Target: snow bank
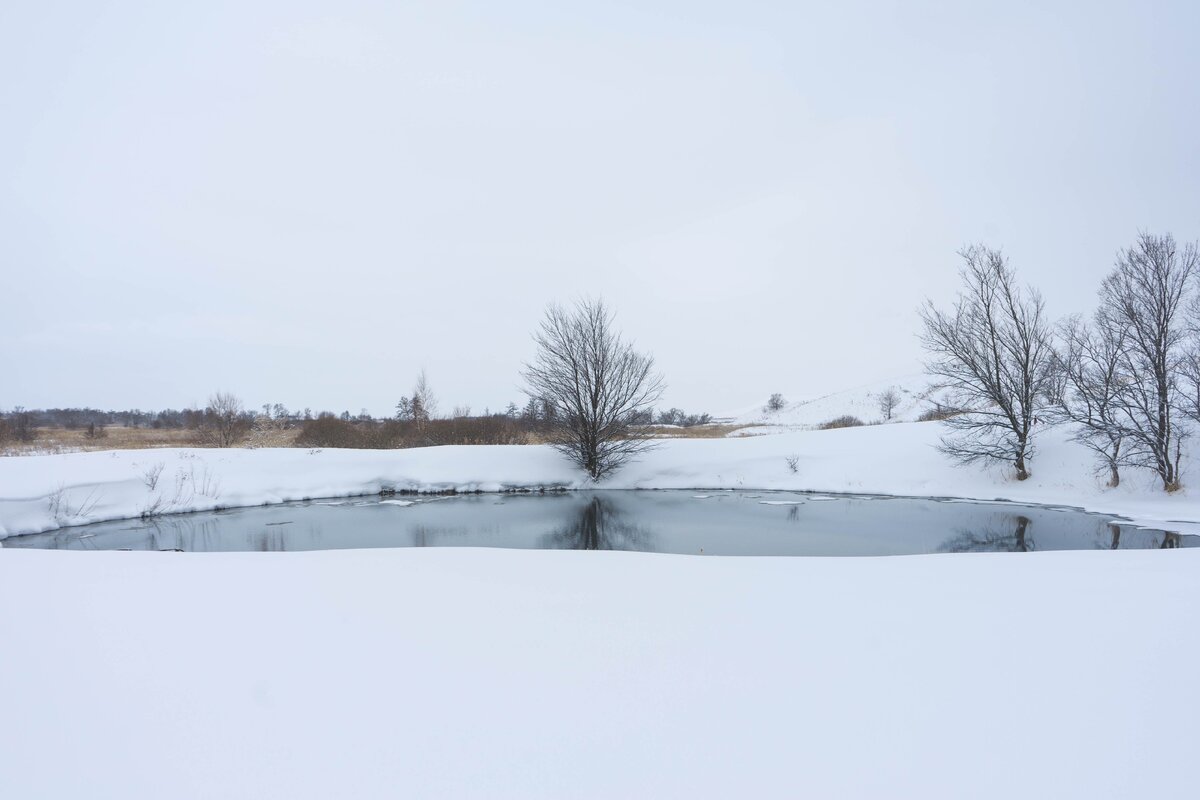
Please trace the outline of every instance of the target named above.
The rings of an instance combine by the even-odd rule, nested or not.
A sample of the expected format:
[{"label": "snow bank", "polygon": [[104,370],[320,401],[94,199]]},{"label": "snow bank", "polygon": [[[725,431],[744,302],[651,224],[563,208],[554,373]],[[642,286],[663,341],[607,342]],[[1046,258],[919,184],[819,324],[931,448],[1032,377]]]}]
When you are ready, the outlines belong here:
[{"label": "snow bank", "polygon": [[448,548],[239,554],[6,551],[0,554],[0,638],[8,655],[0,665],[0,797],[122,798],[663,797],[1194,798],[1200,684],[1185,673],[1200,655],[1193,614],[1200,605],[1200,551],[1130,551],[841,559],[713,558],[598,552],[470,550]]},{"label": "snow bank", "polygon": [[[586,478],[549,447],[463,446],[383,451],[276,449],[238,450],[146,450],[0,458],[0,537],[49,530],[67,525],[157,513],[255,505],[394,490],[431,491],[454,489],[460,491],[587,486]],[[1048,430],[1039,440],[1031,480],[1016,483],[1001,470],[956,467],[933,449],[942,430],[936,423],[911,423],[825,431],[806,431],[737,439],[684,439],[663,441],[658,448],[598,486],[602,488],[769,489],[952,497],[1068,505],[1131,518],[1139,524],[1187,532],[1200,531],[1200,497],[1188,490],[1165,496],[1149,473],[1130,471],[1119,490],[1106,489],[1095,475],[1088,451],[1067,440],[1065,430]],[[1185,485],[1200,476],[1185,464]],[[790,456],[797,456],[795,473],[788,464]]]}]

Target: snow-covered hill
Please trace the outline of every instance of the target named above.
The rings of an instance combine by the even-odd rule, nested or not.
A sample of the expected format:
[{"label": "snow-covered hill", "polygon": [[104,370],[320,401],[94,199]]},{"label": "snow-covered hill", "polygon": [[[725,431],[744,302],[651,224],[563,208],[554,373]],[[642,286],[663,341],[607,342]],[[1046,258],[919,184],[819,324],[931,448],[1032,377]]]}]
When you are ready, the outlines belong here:
[{"label": "snow-covered hill", "polygon": [[811,429],[838,417],[850,414],[866,423],[884,421],[879,401],[890,388],[899,396],[899,404],[893,409],[891,422],[916,421],[921,414],[933,407],[930,377],[922,373],[889,380],[883,380],[835,392],[806,396],[783,394],[785,402],[784,407],[774,412],[767,408],[767,398],[758,404],[721,417],[735,424],[758,426],[770,426],[797,429]]}]

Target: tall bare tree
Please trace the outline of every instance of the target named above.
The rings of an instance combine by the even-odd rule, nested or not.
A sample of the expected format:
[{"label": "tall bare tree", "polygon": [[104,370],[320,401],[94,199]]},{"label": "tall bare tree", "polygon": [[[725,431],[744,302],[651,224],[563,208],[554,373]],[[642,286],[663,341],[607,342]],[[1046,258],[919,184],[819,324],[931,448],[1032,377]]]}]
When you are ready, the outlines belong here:
[{"label": "tall bare tree", "polygon": [[1179,465],[1185,431],[1175,425],[1183,402],[1179,378],[1186,359],[1187,330],[1185,316],[1188,293],[1200,267],[1196,246],[1189,244],[1180,249],[1170,234],[1159,236],[1143,232],[1134,246],[1120,252],[1100,291],[1103,314],[1127,330],[1123,354],[1125,378],[1117,397],[1117,408],[1125,434],[1137,451],[1131,455],[1134,463],[1154,469],[1168,492],[1179,487]]},{"label": "tall bare tree", "polygon": [[961,274],[964,286],[952,311],[944,313],[928,301],[920,312],[924,326],[921,339],[929,355],[927,370],[938,379],[951,404],[965,411],[944,421],[952,431],[942,439],[941,450],[959,462],[992,461],[1012,463],[1019,481],[1028,478],[1035,429],[1047,384],[1052,355],[1050,327],[1046,319],[1043,301],[1037,290],[1017,286],[1015,275],[1000,252],[977,244],[960,251],[964,264]]},{"label": "tall bare tree", "polygon": [[651,356],[636,352],[613,327],[613,314],[601,300],[584,299],[569,308],[551,304],[534,338],[538,349],[534,362],[525,365],[526,394],[543,402],[547,430],[552,444],[595,479],[604,478],[653,444],[633,426],[633,416],[651,406],[660,397],[664,387]]},{"label": "tall bare tree", "polygon": [[1120,409],[1120,394],[1127,380],[1124,371],[1127,327],[1099,312],[1090,326],[1077,316],[1070,317],[1060,325],[1059,345],[1055,354],[1052,384],[1047,393],[1051,401],[1051,413],[1055,421],[1074,423],[1072,439],[1090,449],[1097,457],[1100,470],[1108,470],[1108,486],[1115,487],[1120,484],[1120,467],[1131,462],[1135,454],[1125,446],[1125,430]]}]

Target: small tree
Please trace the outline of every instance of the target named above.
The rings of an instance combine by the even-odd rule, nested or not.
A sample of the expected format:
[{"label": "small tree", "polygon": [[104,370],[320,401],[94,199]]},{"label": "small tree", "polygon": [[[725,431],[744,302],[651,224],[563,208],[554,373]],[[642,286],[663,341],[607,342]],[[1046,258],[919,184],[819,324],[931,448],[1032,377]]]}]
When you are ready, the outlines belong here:
[{"label": "small tree", "polygon": [[895,410],[898,406],[901,399],[899,394],[894,387],[889,387],[879,396],[878,403],[879,410],[885,421],[891,421]]},{"label": "small tree", "polygon": [[[437,409],[438,405],[436,396],[430,386],[424,369],[422,369],[413,388],[413,399],[414,417],[421,423],[437,417]],[[419,415],[415,412],[421,411]]]},{"label": "small tree", "polygon": [[930,357],[926,369],[941,380],[939,388],[947,391],[951,404],[965,412],[945,420],[952,433],[942,438],[941,451],[960,462],[993,461],[1012,463],[1019,481],[1028,478],[1035,424],[1045,394],[1052,356],[1051,336],[1040,294],[1030,288],[1022,289],[1017,285],[1015,275],[999,251],[973,245],[959,252],[965,263],[961,273],[964,287],[952,312],[941,312],[928,301],[921,312],[924,329],[921,339]]},{"label": "small tree", "polygon": [[241,400],[229,392],[216,392],[209,399],[205,414],[205,427],[208,431],[210,441],[220,447],[231,447],[249,432],[250,422],[245,413]]},{"label": "small tree", "polygon": [[1178,488],[1183,431],[1175,426],[1183,401],[1178,379],[1185,365],[1186,345],[1185,304],[1192,280],[1200,271],[1200,257],[1194,244],[1179,248],[1171,235],[1157,236],[1143,233],[1135,246],[1118,253],[1116,264],[1101,288],[1101,309],[1106,318],[1127,330],[1122,355],[1124,378],[1115,399],[1118,419],[1135,450],[1129,454],[1132,462],[1155,470],[1167,492]]},{"label": "small tree", "polygon": [[601,300],[580,300],[571,310],[551,304],[534,338],[538,348],[534,362],[526,364],[523,374],[530,398],[539,398],[544,408],[544,422],[551,443],[596,480],[608,475],[653,444],[639,433],[631,421],[636,413],[651,406],[663,393],[662,377],[655,372],[653,357],[636,352],[613,328],[613,314]]},{"label": "small tree", "polygon": [[766,410],[770,412],[776,412],[783,409],[786,404],[786,402],[780,393],[773,393],[770,397],[766,406]]}]

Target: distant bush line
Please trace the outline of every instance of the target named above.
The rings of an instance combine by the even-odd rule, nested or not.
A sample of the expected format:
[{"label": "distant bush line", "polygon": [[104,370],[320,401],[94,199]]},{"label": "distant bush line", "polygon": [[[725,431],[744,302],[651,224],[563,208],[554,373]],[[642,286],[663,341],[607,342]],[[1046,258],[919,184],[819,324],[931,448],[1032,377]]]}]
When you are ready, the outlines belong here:
[{"label": "distant bush line", "polygon": [[[467,409],[455,409],[455,416],[440,418],[408,414],[401,418],[376,418],[364,410],[358,414],[323,412],[291,412],[280,404],[262,406],[259,412],[246,411],[235,397],[218,392],[205,409],[105,411],[87,408],[16,409],[0,413],[0,446],[67,448],[74,446],[136,447],[177,446],[219,447],[224,446],[383,449],[455,445],[519,445],[544,443],[548,426],[545,407],[533,401],[520,410],[513,404],[504,412],[471,415]],[[633,423],[647,427],[668,426],[688,428],[712,424],[709,414],[692,414],[673,408],[659,412],[645,410]]]}]

